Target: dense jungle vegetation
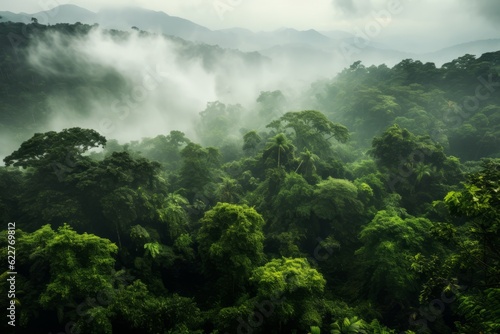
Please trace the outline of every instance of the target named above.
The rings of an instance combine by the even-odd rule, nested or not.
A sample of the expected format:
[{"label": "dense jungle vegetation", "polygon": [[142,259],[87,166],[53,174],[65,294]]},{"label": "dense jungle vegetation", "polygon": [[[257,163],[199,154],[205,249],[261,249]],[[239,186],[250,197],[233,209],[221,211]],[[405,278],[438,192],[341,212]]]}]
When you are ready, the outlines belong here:
[{"label": "dense jungle vegetation", "polygon": [[[176,129],[124,144],[85,126],[35,133],[29,124],[34,116],[39,124],[52,117],[45,97],[63,90],[75,98],[72,102],[90,108],[89,100],[79,99],[78,91],[106,89],[107,94],[118,94],[128,86],[119,74],[102,68],[98,79],[37,73],[29,63],[28,46],[56,32],[67,38],[81,38],[98,27],[79,24],[47,26],[34,24],[0,23],[0,66],[4,79],[0,81],[0,130],[32,134],[4,159],[5,166],[0,167],[0,212],[3,225],[0,237],[2,259],[7,259],[8,222],[16,222],[16,333],[264,333],[500,333],[500,52],[463,56],[439,67],[407,58],[391,68],[383,64],[368,67],[357,61],[333,78],[315,81],[299,96],[307,108],[289,109],[287,102],[296,99],[280,90],[260,92],[252,108],[211,100],[194,123],[195,137]],[[185,57],[201,57],[209,70],[220,53],[239,53],[180,40]],[[8,274],[5,263],[1,271],[1,305],[7,306]],[[131,37],[128,32],[106,31],[117,43]],[[260,66],[258,55],[239,54],[254,66]],[[71,59],[61,58],[62,71],[73,72]],[[12,329],[3,321],[2,332]]]}]

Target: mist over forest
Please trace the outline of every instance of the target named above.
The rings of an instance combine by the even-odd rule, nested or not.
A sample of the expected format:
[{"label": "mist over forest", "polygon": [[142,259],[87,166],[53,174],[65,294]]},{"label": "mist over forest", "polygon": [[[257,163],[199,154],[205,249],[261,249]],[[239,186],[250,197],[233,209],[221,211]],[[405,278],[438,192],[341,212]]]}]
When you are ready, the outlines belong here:
[{"label": "mist over forest", "polygon": [[[350,33],[287,29],[255,33],[242,29],[212,30],[163,13],[131,9],[95,13],[70,5],[61,6],[59,17],[0,12],[0,187],[0,215],[5,228],[0,231],[1,255],[9,263],[0,272],[1,303],[7,310],[1,331],[16,333],[315,333],[441,333],[492,334],[500,332],[500,251],[500,46],[495,39],[476,41],[416,56],[411,53],[387,49],[371,41],[361,48]],[[354,11],[356,2],[334,2]]]}]

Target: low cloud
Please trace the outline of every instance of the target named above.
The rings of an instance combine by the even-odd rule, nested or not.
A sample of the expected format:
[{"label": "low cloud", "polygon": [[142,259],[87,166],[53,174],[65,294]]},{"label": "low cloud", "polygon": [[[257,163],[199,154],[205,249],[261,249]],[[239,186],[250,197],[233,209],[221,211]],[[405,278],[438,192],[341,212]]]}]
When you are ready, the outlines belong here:
[{"label": "low cloud", "polygon": [[[255,55],[261,62],[252,60],[249,66],[245,54],[202,45],[191,46],[156,35],[143,35],[137,32],[112,34],[100,29],[94,29],[82,37],[52,33],[33,42],[29,50],[28,61],[35,71],[46,77],[50,83],[71,82],[71,88],[66,83],[53,89],[46,100],[50,116],[47,124],[41,125],[39,131],[60,130],[75,126],[94,129],[107,137],[126,142],[178,130],[185,132],[192,139],[197,140],[195,126],[208,102],[219,101],[226,104],[242,104],[245,109],[250,110],[255,106],[255,102],[261,91],[279,90],[299,92],[310,84],[311,80],[302,80],[286,66],[277,66],[270,59]],[[317,76],[303,73],[312,80]]]},{"label": "low cloud", "polygon": [[358,9],[354,1],[355,0],[333,0],[332,2],[333,6],[343,14],[349,14],[351,15],[356,14]]},{"label": "low cloud", "polygon": [[500,26],[500,1],[496,0],[483,0],[479,1],[467,1],[467,5],[474,7],[477,13],[481,16],[486,19],[491,23],[497,26]]}]

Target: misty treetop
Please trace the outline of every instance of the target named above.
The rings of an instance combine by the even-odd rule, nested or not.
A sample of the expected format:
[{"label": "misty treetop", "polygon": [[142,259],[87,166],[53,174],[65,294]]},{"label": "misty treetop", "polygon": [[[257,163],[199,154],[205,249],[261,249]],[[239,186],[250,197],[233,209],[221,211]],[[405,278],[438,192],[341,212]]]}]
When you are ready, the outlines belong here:
[{"label": "misty treetop", "polygon": [[[146,136],[123,140],[84,120],[113,118],[112,124],[133,131],[148,114],[148,107],[164,93],[173,98],[166,88],[182,84],[166,76],[138,76],[131,80],[128,72],[104,63],[91,63],[74,48],[63,58],[36,59],[53,63],[41,72],[30,50],[61,42],[76,47],[97,33],[118,50],[137,38],[144,45],[162,38],[177,50],[168,70],[204,69],[199,78],[205,84],[202,73],[217,72],[225,64],[219,60],[237,58],[251,71],[268,61],[258,56],[141,32],[96,31],[100,28],[81,24],[48,26],[33,24],[0,23],[0,65],[8,79],[0,81],[1,136],[24,138],[4,156],[0,174],[0,215],[3,222],[16,222],[17,279],[16,306],[19,330],[28,333],[67,332],[78,333],[432,333],[498,333],[500,329],[500,257],[498,252],[500,217],[500,102],[498,93],[500,52],[461,57],[439,67],[408,58],[391,68],[383,64],[368,66],[356,62],[331,79],[319,80],[292,94],[286,87],[260,91],[248,100],[211,100],[183,105],[181,93],[159,113],[159,128],[149,128]],[[59,106],[87,126],[70,126],[57,130]],[[163,128],[162,118],[171,119],[199,105],[175,128]],[[1,254],[7,259],[7,230],[0,231]],[[7,290],[7,270],[1,272],[0,287]],[[152,95],[131,95],[138,86]],[[8,303],[7,294],[0,295],[1,302]],[[217,89],[231,89],[230,84],[221,85]],[[117,97],[120,108],[112,111]],[[232,63],[229,73],[239,67]]]}]

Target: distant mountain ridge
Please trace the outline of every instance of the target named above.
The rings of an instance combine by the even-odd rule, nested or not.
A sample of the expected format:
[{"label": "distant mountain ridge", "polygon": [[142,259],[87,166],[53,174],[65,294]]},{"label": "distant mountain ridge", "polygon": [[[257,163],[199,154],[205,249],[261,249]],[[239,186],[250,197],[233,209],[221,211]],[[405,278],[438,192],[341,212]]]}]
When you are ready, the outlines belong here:
[{"label": "distant mountain ridge", "polygon": [[[405,58],[411,58],[425,62],[434,62],[439,66],[466,53],[474,54],[478,56],[483,53],[500,50],[500,39],[476,41],[445,48],[431,53],[422,54],[408,53],[396,50],[384,48],[375,43],[368,44],[365,48],[360,49],[356,46],[354,36],[348,32],[340,31],[326,31],[320,32],[313,29],[302,31],[290,28],[284,28],[267,32],[253,32],[247,29],[235,28],[216,30],[212,30],[186,19],[169,15],[163,12],[144,9],[139,7],[109,8],[101,10],[96,13],[75,5],[61,5],[49,11],[44,11],[32,14],[4,12],[0,12],[1,21],[9,21],[30,23],[32,17],[37,18],[39,23],[44,24],[71,23],[79,22],[89,24],[98,24],[104,28],[120,29],[126,31],[134,27],[142,30],[170,35],[191,41],[214,45],[218,45],[223,48],[236,49],[246,52],[257,51],[269,57],[279,56],[280,61],[286,56],[289,63],[295,66],[309,62],[328,61],[335,61],[337,70],[360,60],[367,65],[385,63],[390,67]],[[357,51],[347,56],[341,52],[343,47]]]}]

